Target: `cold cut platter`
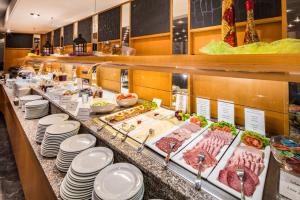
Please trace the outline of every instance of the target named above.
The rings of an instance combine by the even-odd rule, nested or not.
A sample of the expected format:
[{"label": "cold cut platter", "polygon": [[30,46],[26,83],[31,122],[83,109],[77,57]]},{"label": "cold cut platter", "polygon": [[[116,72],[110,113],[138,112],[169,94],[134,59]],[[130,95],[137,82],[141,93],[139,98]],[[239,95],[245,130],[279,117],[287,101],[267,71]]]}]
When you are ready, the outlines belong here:
[{"label": "cold cut platter", "polygon": [[270,148],[267,138],[257,133],[249,131],[244,131],[237,136],[233,143],[224,155],[211,174],[209,175],[208,180],[217,186],[225,190],[235,196],[239,198],[241,197],[241,183],[238,171],[243,171],[244,189],[245,198],[249,200],[257,200],[262,199],[263,191],[269,162],[270,154]]},{"label": "cold cut platter", "polygon": [[[171,158],[171,160],[190,171],[196,174],[198,173],[198,170],[201,170],[201,176],[206,179],[216,165],[230,145],[238,132],[233,125],[225,122],[220,122],[218,123],[213,123],[210,128],[206,130],[198,137],[188,145],[181,151]],[[200,154],[204,155],[204,159],[201,164],[199,158]]]}]

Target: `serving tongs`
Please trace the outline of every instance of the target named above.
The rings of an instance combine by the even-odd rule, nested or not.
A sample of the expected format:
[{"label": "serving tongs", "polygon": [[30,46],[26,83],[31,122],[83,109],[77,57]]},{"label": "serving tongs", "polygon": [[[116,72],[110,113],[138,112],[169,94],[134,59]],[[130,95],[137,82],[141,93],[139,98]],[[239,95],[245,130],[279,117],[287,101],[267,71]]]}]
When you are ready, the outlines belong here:
[{"label": "serving tongs", "polygon": [[146,142],[150,136],[150,135],[154,134],[154,129],[152,129],[150,128],[148,133],[146,137],[142,143],[138,148],[137,151],[138,153],[142,152],[142,151],[144,148]]},{"label": "serving tongs", "polygon": [[104,127],[105,129],[105,125],[106,127],[107,123],[102,124],[104,123],[102,122],[97,118],[93,118],[92,121],[92,123],[96,126],[97,130],[97,132],[100,132]]},{"label": "serving tongs", "polygon": [[127,129],[124,128],[128,125],[126,122],[122,124],[122,130],[124,130],[126,132],[122,140],[123,143],[127,138],[130,132],[135,129],[135,126],[133,125],[129,125],[131,126]]},{"label": "serving tongs", "polygon": [[244,189],[244,179],[245,173],[244,169],[238,169],[237,168],[236,173],[240,180],[241,190],[241,200],[245,200]]},{"label": "serving tongs", "polygon": [[170,142],[169,146],[170,148],[170,150],[165,158],[164,163],[164,168],[166,169],[170,160],[171,154],[172,153],[174,148],[175,148],[176,144],[176,142]]},{"label": "serving tongs", "polygon": [[201,153],[200,153],[198,157],[198,168],[197,179],[195,181],[195,189],[197,190],[201,190],[202,184],[201,169],[202,166],[205,159],[205,154]]}]

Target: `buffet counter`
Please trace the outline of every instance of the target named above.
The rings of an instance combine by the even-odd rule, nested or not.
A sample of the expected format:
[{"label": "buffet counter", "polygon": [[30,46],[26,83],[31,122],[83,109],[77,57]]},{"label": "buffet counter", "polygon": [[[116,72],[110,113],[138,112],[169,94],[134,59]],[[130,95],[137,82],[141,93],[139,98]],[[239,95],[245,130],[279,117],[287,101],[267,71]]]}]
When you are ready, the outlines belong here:
[{"label": "buffet counter", "polygon": [[[116,139],[112,140],[117,131],[110,126],[102,122],[95,124],[93,120],[83,121],[79,120],[73,112],[68,112],[64,106],[59,105],[58,101],[55,101],[48,97],[44,92],[37,88],[33,87],[31,93],[42,95],[45,99],[49,100],[51,108],[50,113],[56,113],[63,112],[68,114],[72,118],[81,122],[81,132],[88,132],[94,135],[98,138],[97,146],[105,146],[113,150],[115,162],[128,162],[135,165],[143,172],[145,185],[145,192],[144,199],[148,199],[152,198],[159,199],[173,199],[177,200],[188,199],[204,199],[208,200],[217,199],[237,199],[204,179],[201,191],[194,189],[194,183],[196,176],[179,166],[171,162],[166,170],[163,165],[164,159],[152,151],[146,148],[139,154],[136,150],[139,144],[130,138],[123,142],[120,133]],[[24,190],[27,199],[60,199],[59,192],[60,185],[65,175],[55,168],[55,158],[51,159],[42,157],[40,153],[40,146],[35,141],[35,135],[37,128],[38,120],[26,120],[23,113],[13,102],[14,97],[11,90],[1,84],[1,110],[4,114],[8,128],[8,130],[16,159],[21,180]],[[264,189],[263,199],[275,199],[277,188],[279,170],[273,157],[271,156]],[[29,150],[26,151],[33,157],[29,160],[17,155],[18,146],[26,145]],[[29,165],[35,165],[23,169],[23,162]],[[25,140],[16,139],[15,137],[20,137],[25,135]],[[15,124],[19,124],[20,128],[14,129]],[[31,179],[30,175],[38,177]],[[27,144],[19,144],[23,142]],[[96,116],[91,116],[92,119]]]}]

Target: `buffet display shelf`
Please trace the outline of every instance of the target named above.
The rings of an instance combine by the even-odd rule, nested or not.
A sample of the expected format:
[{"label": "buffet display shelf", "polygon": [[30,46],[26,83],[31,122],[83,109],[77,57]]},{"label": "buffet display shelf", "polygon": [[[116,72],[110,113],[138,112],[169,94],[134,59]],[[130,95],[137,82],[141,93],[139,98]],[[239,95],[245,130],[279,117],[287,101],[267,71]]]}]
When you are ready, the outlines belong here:
[{"label": "buffet display shelf", "polygon": [[289,81],[300,82],[300,58],[299,54],[278,54],[252,55],[202,55],[189,55],[143,56],[102,56],[98,57],[94,56],[56,56],[43,57],[41,56],[35,56],[22,58],[23,61],[50,62],[71,63],[94,64],[101,63],[107,66],[114,67],[132,69],[141,69],[155,71],[167,71],[183,73],[193,73],[214,76],[218,76],[242,78],[268,80]]}]

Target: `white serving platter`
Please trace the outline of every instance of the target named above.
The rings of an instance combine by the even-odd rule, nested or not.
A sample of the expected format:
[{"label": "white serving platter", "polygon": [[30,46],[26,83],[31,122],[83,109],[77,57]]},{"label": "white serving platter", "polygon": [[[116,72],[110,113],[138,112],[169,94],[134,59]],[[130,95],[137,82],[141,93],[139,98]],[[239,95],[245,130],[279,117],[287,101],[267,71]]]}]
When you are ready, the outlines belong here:
[{"label": "white serving platter", "polygon": [[[202,134],[195,139],[183,149],[179,152],[173,157],[172,156],[171,160],[183,167],[195,174],[199,173],[197,172],[199,171],[186,163],[183,157],[183,153],[197,145],[197,143],[201,141],[208,132],[210,129],[206,129]],[[229,145],[225,145],[221,148],[219,153],[218,154],[215,159],[219,162],[222,157],[228,148],[232,145],[235,138],[233,138],[233,139]],[[213,167],[206,168],[205,171],[201,172],[201,176],[204,178],[207,178],[212,171],[216,166],[211,166]],[[239,130],[236,131],[239,132]]]},{"label": "white serving platter", "polygon": [[[241,197],[241,196],[240,192],[238,192],[230,187],[220,182],[218,179],[219,174],[220,170],[224,169],[227,164],[228,160],[230,159],[236,148],[241,142],[240,135],[241,137],[242,132],[243,131],[241,131],[232,144],[220,161],[210,175],[209,174],[208,180],[212,183],[233,195],[239,198]],[[265,166],[263,170],[259,176],[259,183],[256,187],[256,189],[251,198],[246,196],[245,197],[246,200],[260,200],[262,199],[265,181],[268,168],[269,161],[270,155],[270,146],[268,146],[263,150],[257,150],[259,151],[263,151],[264,153],[264,164]]]}]

